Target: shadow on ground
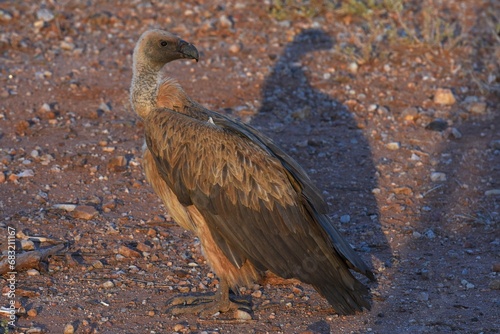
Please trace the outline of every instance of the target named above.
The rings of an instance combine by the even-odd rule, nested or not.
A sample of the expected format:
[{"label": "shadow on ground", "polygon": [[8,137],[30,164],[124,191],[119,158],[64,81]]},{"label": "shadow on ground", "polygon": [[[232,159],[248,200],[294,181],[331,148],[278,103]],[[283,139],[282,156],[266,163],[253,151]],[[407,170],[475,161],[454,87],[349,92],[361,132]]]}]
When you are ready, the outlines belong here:
[{"label": "shadow on ground", "polygon": [[377,186],[376,171],[374,166],[370,147],[349,109],[330,96],[319,91],[312,86],[308,77],[308,70],[300,61],[307,53],[331,49],[333,45],[332,38],[321,30],[305,30],[287,45],[264,84],[262,91],[263,100],[261,108],[251,124],[269,135],[280,146],[303,166],[323,194],[330,207],[332,222],[343,234],[368,263],[371,253],[379,258],[382,252],[389,249],[387,241],[381,230],[377,203],[372,191]]}]

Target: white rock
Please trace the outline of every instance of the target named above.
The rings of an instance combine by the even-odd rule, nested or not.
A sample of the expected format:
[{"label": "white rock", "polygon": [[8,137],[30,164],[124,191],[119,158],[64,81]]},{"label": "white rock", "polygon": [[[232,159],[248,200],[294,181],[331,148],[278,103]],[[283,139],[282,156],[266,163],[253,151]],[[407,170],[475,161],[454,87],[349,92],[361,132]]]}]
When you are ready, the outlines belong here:
[{"label": "white rock", "polygon": [[447,180],[447,177],[445,173],[441,172],[432,172],[430,177],[432,182],[442,182]]},{"label": "white rock", "polygon": [[16,175],[17,177],[22,178],[29,177],[33,177],[34,175],[34,174],[33,170],[29,169],[27,169]]},{"label": "white rock", "polygon": [[242,310],[239,310],[239,309],[235,311],[235,319],[244,320],[252,320],[252,316],[248,313]]},{"label": "white rock", "polygon": [[74,211],[76,207],[76,205],[74,204],[55,204],[52,208],[64,210],[68,212]]}]

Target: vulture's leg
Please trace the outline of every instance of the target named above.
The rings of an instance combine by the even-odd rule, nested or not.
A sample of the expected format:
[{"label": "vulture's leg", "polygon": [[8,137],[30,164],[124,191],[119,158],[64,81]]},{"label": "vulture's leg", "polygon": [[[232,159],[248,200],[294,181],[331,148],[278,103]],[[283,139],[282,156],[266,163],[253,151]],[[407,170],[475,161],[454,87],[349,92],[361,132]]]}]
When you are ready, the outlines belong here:
[{"label": "vulture's leg", "polygon": [[249,313],[252,311],[250,302],[242,298],[237,300],[230,299],[229,286],[225,280],[221,280],[218,291],[214,293],[199,294],[201,293],[185,294],[180,296],[174,297],[167,302],[169,306],[168,312],[174,315],[189,313],[199,313],[203,316],[211,316],[219,312],[223,313],[231,310],[233,311],[240,309],[247,311]]}]

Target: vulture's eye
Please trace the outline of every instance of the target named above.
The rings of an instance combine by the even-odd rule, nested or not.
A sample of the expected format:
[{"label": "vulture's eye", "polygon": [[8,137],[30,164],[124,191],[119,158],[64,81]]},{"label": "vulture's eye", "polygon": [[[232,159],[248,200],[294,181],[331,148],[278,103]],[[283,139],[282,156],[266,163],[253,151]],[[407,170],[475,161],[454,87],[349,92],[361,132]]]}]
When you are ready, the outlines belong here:
[{"label": "vulture's eye", "polygon": [[160,45],[164,47],[168,45],[168,42],[162,40],[160,43]]}]

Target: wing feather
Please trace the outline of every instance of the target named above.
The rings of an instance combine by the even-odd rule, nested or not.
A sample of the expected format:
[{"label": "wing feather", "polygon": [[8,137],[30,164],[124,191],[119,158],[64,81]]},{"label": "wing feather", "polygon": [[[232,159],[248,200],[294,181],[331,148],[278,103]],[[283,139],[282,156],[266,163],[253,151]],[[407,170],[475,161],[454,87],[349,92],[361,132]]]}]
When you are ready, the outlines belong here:
[{"label": "wing feather", "polygon": [[[347,271],[347,265],[365,273],[370,271],[365,264],[340,236],[331,224],[326,226],[327,217],[319,214],[317,208],[318,194],[299,168],[291,168],[295,163],[288,163],[282,156],[275,154],[263,140],[255,142],[253,133],[235,126],[224,118],[212,115],[213,123],[168,109],[155,109],[145,120],[147,143],[163,179],[184,205],[194,205],[203,216],[214,239],[219,241],[225,256],[238,267],[247,259],[257,268],[269,270],[284,278],[298,278],[304,282],[313,284],[322,294],[331,292],[323,285],[336,285],[340,290],[344,289],[348,296],[327,296],[334,307],[341,312],[347,302],[349,306],[344,312],[369,305],[360,296],[367,294],[366,288]],[[323,209],[320,199],[319,210]]]}]

